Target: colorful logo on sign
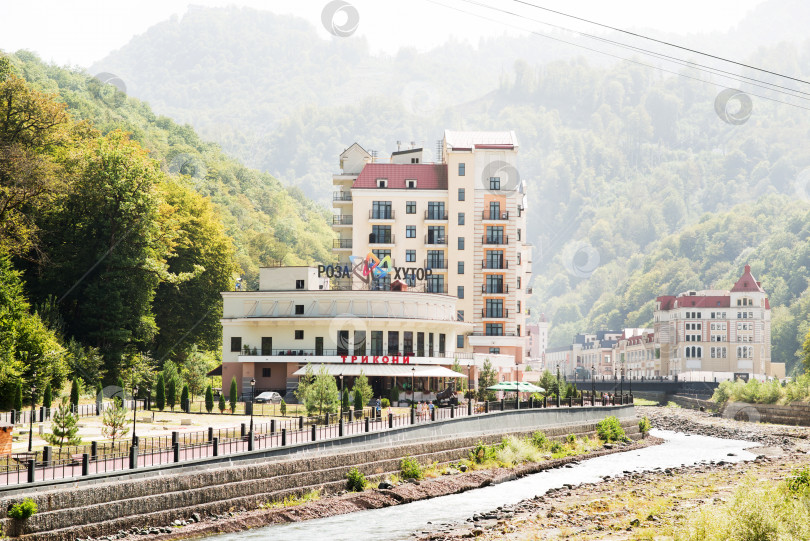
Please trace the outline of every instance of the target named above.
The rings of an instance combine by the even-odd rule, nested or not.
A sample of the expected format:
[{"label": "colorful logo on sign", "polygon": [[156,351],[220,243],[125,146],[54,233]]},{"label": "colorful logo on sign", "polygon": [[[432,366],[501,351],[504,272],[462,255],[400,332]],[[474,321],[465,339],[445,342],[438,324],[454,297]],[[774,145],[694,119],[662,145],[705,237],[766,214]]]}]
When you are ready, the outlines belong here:
[{"label": "colorful logo on sign", "polygon": [[365,258],[358,256],[350,256],[349,259],[353,269],[353,274],[367,283],[372,278],[382,278],[386,276],[390,273],[392,264],[390,256],[385,256],[381,261],[377,256],[372,253],[368,253]]}]

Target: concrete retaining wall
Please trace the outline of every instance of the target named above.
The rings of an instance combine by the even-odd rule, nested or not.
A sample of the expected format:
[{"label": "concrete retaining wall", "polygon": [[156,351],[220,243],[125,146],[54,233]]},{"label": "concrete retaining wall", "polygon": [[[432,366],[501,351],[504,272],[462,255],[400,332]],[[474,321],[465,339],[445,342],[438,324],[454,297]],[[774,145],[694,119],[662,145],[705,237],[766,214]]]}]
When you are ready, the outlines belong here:
[{"label": "concrete retaining wall", "polygon": [[761,404],[754,404],[738,402],[728,402],[723,406],[721,413],[723,417],[752,422],[760,422],[798,426],[810,426],[810,404],[795,402],[789,405]]},{"label": "concrete retaining wall", "polygon": [[[91,536],[98,537],[143,524],[166,525],[179,518],[188,518],[193,512],[221,514],[233,508],[255,508],[258,504],[277,500],[291,494],[301,494],[313,488],[336,489],[344,487],[346,472],[355,466],[368,476],[397,472],[401,458],[410,454],[424,464],[435,462],[446,463],[464,458],[479,439],[491,444],[506,434],[526,434],[540,429],[551,437],[563,438],[566,434],[589,435],[594,434],[596,421],[610,414],[618,416],[630,437],[639,437],[633,407],[585,408],[520,412],[500,412],[477,418],[460,419],[411,428],[410,432],[432,438],[415,443],[412,439],[404,442],[404,429],[379,434],[374,447],[364,440],[349,448],[322,442],[289,447],[287,456],[266,456],[258,460],[217,461],[202,468],[187,468],[180,472],[165,469],[140,478],[119,477],[105,482],[75,483],[71,486],[4,495],[0,502],[0,522],[7,533],[15,533],[16,522],[5,517],[7,508],[24,496],[34,498],[40,511],[25,523],[24,539],[59,541]],[[371,438],[372,433],[340,440]],[[551,421],[576,421],[561,423],[551,426]],[[305,448],[320,445],[320,451]]]}]

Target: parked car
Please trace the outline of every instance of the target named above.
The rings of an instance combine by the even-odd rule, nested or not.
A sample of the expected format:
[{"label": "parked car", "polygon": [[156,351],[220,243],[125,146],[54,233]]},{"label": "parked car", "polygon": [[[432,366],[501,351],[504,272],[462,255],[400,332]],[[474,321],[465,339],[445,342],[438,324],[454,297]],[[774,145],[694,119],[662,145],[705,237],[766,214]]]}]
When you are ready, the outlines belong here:
[{"label": "parked car", "polygon": [[255,397],[254,403],[269,403],[280,404],[282,400],[281,395],[277,392],[263,392]]}]

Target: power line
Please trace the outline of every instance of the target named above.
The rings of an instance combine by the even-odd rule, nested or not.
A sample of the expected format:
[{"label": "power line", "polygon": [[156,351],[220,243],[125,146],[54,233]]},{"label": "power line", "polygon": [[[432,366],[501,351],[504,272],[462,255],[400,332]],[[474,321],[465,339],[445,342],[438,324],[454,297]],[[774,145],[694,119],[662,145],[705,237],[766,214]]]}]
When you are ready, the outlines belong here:
[{"label": "power line", "polygon": [[[544,21],[524,16],[520,14],[473,0],[461,0],[463,2],[528,20],[564,31],[571,32],[596,40],[600,41],[674,63],[708,73],[725,77],[738,82],[750,84],[753,86],[785,94],[775,89],[779,89],[790,92],[786,95],[806,100],[810,99],[810,92],[802,91],[774,83],[724,70],[662,53],[623,43],[613,40]],[[808,97],[803,97],[796,94],[801,94]]]},{"label": "power line", "polygon": [[[567,44],[630,63],[649,68],[699,82],[710,84],[714,84],[713,82],[661,67],[645,63],[640,61],[627,58],[601,50],[590,47],[540,32],[512,24],[453,6],[445,4],[436,0],[428,0],[428,2],[450,9],[489,21],[498,23],[533,34],[543,38]],[[747,94],[769,101],[810,111],[810,107],[807,107],[751,92],[747,92]],[[732,77],[726,76],[720,76],[722,77],[742,82]]]},{"label": "power line", "polygon": [[810,85],[810,82],[783,74],[729,59],[719,56],[682,46],[669,42],[619,28],[548,8],[534,4],[525,0],[512,0],[514,2],[535,8],[541,10],[553,13],[622,33],[679,49],[726,62],[754,70]]}]

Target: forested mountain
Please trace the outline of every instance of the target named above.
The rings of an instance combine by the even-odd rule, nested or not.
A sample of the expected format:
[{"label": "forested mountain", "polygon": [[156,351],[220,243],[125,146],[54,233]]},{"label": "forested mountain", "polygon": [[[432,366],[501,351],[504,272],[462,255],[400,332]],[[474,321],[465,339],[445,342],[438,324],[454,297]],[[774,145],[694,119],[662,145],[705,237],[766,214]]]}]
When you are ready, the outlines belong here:
[{"label": "forested mountain", "polygon": [[204,378],[206,359],[215,360],[221,343],[221,290],[231,290],[240,274],[255,284],[259,265],[281,262],[290,264],[323,261],[328,257],[331,236],[323,208],[308,201],[299,190],[286,188],[268,174],[251,170],[224,156],[216,145],[202,142],[192,129],[155,115],[148,106],[83,73],[45,65],[29,52],[0,57],[0,405],[7,407],[17,382],[35,383],[40,394],[47,382],[58,388],[66,378],[80,377],[92,387],[103,382],[152,383],[155,371],[170,361],[195,374],[190,381]]},{"label": "forested mountain", "polygon": [[[680,76],[631,63],[606,61],[604,57],[536,36],[485,40],[478,48],[451,42],[425,54],[406,49],[388,58],[370,55],[364,40],[356,38],[323,40],[302,21],[248,9],[196,9],[154,27],[92,68],[119,74],[132,94],[147,96],[162,111],[194,124],[206,135],[252,165],[271,172],[319,200],[328,201],[337,155],[354,140],[386,157],[398,140],[424,145],[430,155],[443,129],[515,129],[520,141],[520,173],[528,185],[530,204],[528,239],[535,244],[533,318],[544,312],[551,320],[553,346],[568,342],[572,333],[602,327],[638,326],[651,323],[650,303],[655,296],[691,288],[727,287],[748,261],[767,290],[774,297],[774,360],[787,361],[790,369],[806,329],[805,287],[809,273],[801,262],[803,231],[780,229],[785,208],[795,217],[805,212],[810,188],[803,170],[810,165],[808,110],[776,103],[766,98],[804,104],[796,99],[682,66],[666,66]],[[810,78],[810,44],[800,41],[808,7],[796,0],[769,0],[728,33],[665,38],[799,78]],[[715,97],[728,86],[750,93],[754,107],[750,118],[738,126],[723,121],[715,111]],[[692,233],[710,237],[700,248],[687,248]],[[183,53],[167,59],[161,52],[170,48]],[[760,72],[744,71],[745,76],[766,77]],[[639,55],[634,62],[657,62]]]}]

